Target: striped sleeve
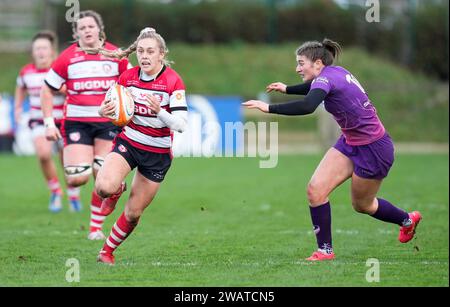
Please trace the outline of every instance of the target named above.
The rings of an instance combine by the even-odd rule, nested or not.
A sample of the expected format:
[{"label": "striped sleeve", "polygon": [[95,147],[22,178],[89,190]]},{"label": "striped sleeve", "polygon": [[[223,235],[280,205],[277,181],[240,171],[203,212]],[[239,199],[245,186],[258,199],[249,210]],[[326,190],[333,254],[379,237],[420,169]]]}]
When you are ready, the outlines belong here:
[{"label": "striped sleeve", "polygon": [[48,86],[54,90],[59,90],[64,83],[66,82],[67,78],[67,71],[68,69],[63,56],[62,54],[53,64],[52,67],[47,74],[46,79],[45,77],[45,82]]},{"label": "striped sleeve", "polygon": [[185,90],[185,87],[182,80],[178,79],[174,87],[174,90],[170,96],[170,108],[171,112],[182,111],[186,111],[188,110],[187,106]]}]

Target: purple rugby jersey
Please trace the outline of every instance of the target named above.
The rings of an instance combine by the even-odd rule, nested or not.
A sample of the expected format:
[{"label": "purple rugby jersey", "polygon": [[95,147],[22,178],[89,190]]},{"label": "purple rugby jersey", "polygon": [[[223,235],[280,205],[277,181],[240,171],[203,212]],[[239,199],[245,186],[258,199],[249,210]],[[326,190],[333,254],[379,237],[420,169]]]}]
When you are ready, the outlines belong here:
[{"label": "purple rugby jersey", "polygon": [[385,135],[385,129],[378,117],[375,107],[371,104],[370,100],[360,84],[352,74],[343,68],[338,66],[326,66],[322,71],[318,77],[313,80],[310,90],[317,88],[326,91],[327,95],[324,100],[325,109],[332,114],[339,125],[346,140],[346,143],[353,146],[365,145],[376,141]]}]

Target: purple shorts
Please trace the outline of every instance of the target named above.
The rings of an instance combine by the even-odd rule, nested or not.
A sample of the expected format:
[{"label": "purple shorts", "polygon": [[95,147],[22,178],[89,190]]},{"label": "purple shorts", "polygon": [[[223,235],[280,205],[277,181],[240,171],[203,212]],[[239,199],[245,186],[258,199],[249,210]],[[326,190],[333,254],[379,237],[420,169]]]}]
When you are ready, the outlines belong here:
[{"label": "purple shorts", "polygon": [[386,133],[382,138],[372,143],[366,145],[354,146],[346,144],[345,137],[342,135],[333,147],[349,158],[354,163],[354,173],[360,177],[370,179],[382,179],[386,177],[394,161],[394,147],[390,136]]}]

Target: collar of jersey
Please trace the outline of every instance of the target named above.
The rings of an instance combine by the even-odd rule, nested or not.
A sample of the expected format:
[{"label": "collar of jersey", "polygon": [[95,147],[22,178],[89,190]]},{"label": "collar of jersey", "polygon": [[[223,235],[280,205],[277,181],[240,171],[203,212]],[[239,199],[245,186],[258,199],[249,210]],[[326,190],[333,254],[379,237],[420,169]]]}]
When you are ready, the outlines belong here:
[{"label": "collar of jersey", "polygon": [[161,70],[153,79],[145,80],[141,78],[141,68],[139,68],[138,72],[139,80],[143,82],[152,82],[159,78],[159,75],[160,77],[162,73],[166,70],[166,66],[164,64]]}]

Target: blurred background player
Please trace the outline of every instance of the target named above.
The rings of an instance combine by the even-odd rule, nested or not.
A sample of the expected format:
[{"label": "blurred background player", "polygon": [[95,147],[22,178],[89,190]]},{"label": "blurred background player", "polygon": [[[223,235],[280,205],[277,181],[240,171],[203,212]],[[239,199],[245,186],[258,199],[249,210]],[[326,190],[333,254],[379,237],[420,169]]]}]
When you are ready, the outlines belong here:
[{"label": "blurred background player", "polygon": [[249,100],[242,104],[251,109],[255,108],[267,113],[290,115],[304,115],[312,113],[323,102],[327,111],[332,114],[342,130],[342,134],[334,146],[328,150],[313,175],[308,185],[307,194],[310,205],[310,212],[319,249],[306,259],[312,261],[330,260],[335,258],[332,245],[330,194],[333,190],[351,177],[351,194],[353,207],[357,212],[367,214],[382,221],[400,225],[399,242],[406,243],[413,238],[416,228],[421,219],[421,214],[416,211],[408,213],[396,207],[386,200],[376,197],[382,181],[387,175],[394,161],[394,147],[391,139],[378,117],[375,109],[362,86],[350,72],[341,67],[332,65],[335,59],[342,51],[338,43],[325,39],[322,43],[314,41],[304,43],[296,51],[297,72],[303,79],[305,83],[289,87],[279,81],[268,85],[267,91],[277,91],[289,94],[307,95],[303,100],[274,105],[270,105],[258,100]]},{"label": "blurred background player", "polygon": [[[28,94],[31,107],[29,125],[32,135],[34,145],[39,162],[51,194],[49,206],[50,211],[55,212],[59,212],[62,208],[61,200],[62,196],[62,189],[57,174],[57,169],[53,160],[52,161],[53,142],[48,141],[45,137],[45,130],[41,106],[40,93],[45,77],[57,55],[56,48],[57,44],[56,39],[56,35],[50,31],[41,31],[34,36],[32,40],[31,54],[33,62],[26,65],[21,69],[17,80],[17,84],[15,92],[15,120],[19,123],[23,110],[23,102]],[[56,126],[60,127],[61,121],[63,117],[64,96],[60,93],[55,95],[53,102],[53,116]],[[81,207],[79,193],[80,189],[69,185],[67,191],[69,198],[70,207],[72,211],[78,211]],[[58,149],[62,163],[62,147],[58,145]]]},{"label": "blurred background player", "polygon": [[[98,111],[106,93],[110,86],[116,82],[120,74],[127,69],[128,63],[127,59],[120,60],[108,59],[100,55],[93,55],[85,53],[81,48],[96,48],[103,47],[109,50],[117,49],[115,46],[105,41],[104,25],[101,16],[96,12],[90,10],[80,12],[79,17],[72,25],[73,33],[76,42],[63,51],[54,63],[46,77],[41,94],[47,138],[51,140],[64,139],[64,167],[67,180],[71,185],[80,186],[87,183],[92,172],[95,177],[112,145],[112,141],[119,131],[117,127],[104,118],[99,117]],[[101,240],[105,239],[102,229],[105,216],[100,213],[101,199],[93,190],[91,201],[91,218],[88,239],[93,240]],[[52,116],[52,103],[54,92],[60,89],[65,84],[67,88],[67,100],[60,134]]]},{"label": "blurred background player", "polygon": [[[172,158],[171,149],[172,144],[171,135],[171,130],[182,132],[187,128],[187,106],[185,96],[185,86],[179,75],[169,67],[166,58],[168,51],[164,39],[152,28],[145,28],[134,43],[122,52],[112,52],[102,49],[95,51],[110,57],[122,58],[127,57],[132,53],[136,52],[139,66],[128,70],[121,75],[118,83],[128,88],[134,98],[136,107],[134,117],[116,138],[113,151],[107,155],[105,162],[98,174],[96,182],[97,193],[104,198],[102,205],[102,213],[108,215],[113,211],[120,196],[125,189],[123,181],[130,171],[138,167],[132,182],[130,197],[126,203],[124,211],[113,226],[111,232],[98,256],[98,261],[109,264],[115,264],[113,252],[130,234],[136,226],[145,208],[151,203],[171,165]],[[102,116],[111,118],[114,111],[114,105],[104,100],[100,111]]]}]

